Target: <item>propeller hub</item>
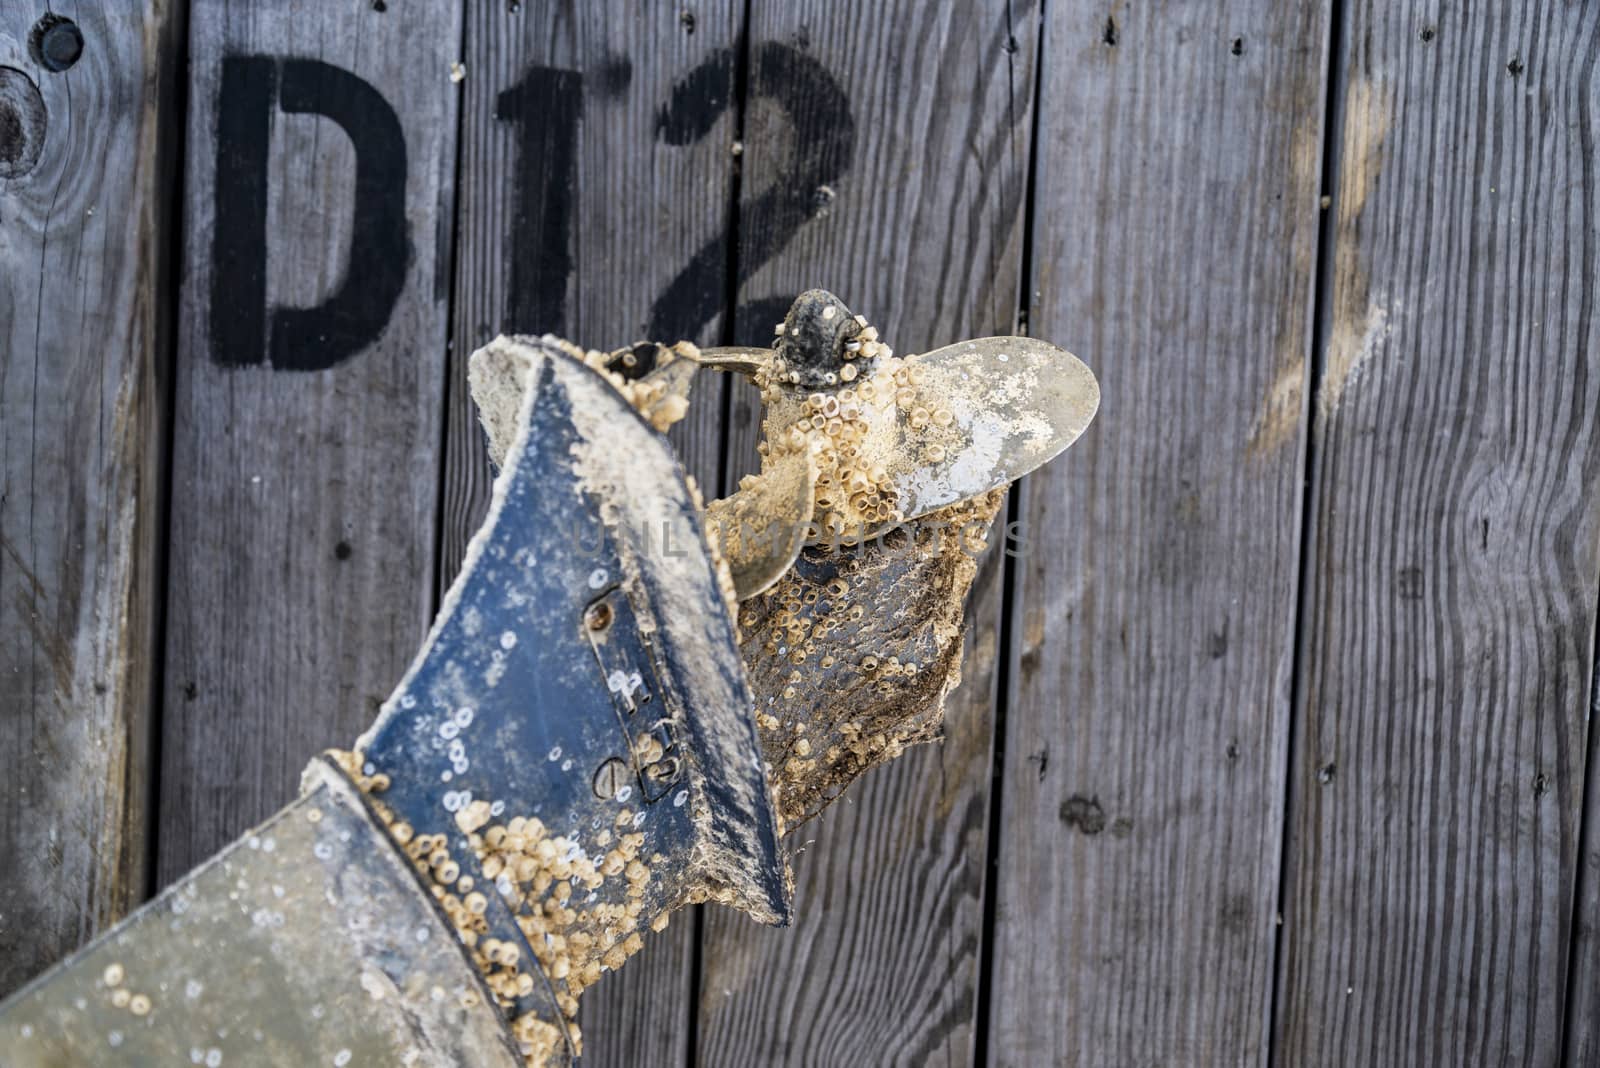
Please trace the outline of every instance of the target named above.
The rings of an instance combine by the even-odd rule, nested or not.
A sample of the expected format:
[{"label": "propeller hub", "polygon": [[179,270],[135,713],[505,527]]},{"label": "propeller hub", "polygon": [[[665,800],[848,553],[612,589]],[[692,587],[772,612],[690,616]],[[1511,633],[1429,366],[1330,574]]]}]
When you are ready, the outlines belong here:
[{"label": "propeller hub", "polygon": [[853,315],[841,300],[826,290],[814,289],[801,294],[793,303],[783,322],[776,327],[775,354],[772,366],[772,378],[776,383],[810,392],[835,389],[859,377],[871,375],[879,358],[890,354],[888,347],[879,342],[877,331],[861,316]]}]

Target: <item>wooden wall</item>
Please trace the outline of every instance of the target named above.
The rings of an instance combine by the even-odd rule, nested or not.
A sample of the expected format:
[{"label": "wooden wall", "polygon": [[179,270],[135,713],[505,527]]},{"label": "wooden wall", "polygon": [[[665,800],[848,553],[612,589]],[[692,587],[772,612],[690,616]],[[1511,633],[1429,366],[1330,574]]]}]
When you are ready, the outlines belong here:
[{"label": "wooden wall", "polygon": [[[799,289],[831,287],[905,352],[976,334],[1025,330],[1076,351],[1100,376],[1105,402],[1085,440],[1012,495],[1020,551],[988,556],[969,603],[968,669],[943,741],[871,773],[797,841],[798,923],[772,932],[716,908],[687,913],[584,1001],[590,1065],[1600,1065],[1600,751],[1590,733],[1600,572],[1600,145],[1600,12],[1553,0],[1470,6],[1368,0],[1081,3],[1076,0],[628,3],[209,0],[66,6],[0,0],[0,856],[0,995],[14,988],[291,797],[305,759],[360,732],[408,662],[484,511],[490,471],[465,388],[465,356],[500,330],[557,331],[598,347],[650,337],[759,343]],[[750,391],[730,385],[706,395],[673,437],[702,486],[723,492],[752,467],[758,420]]]},{"label": "wooden wall", "polygon": [[166,463],[172,365],[174,162],[180,135],[172,70],[181,50],[182,19],[165,4],[125,3],[112,12],[93,5],[75,25],[84,43],[71,67],[53,71],[72,53],[72,30],[57,29],[49,62],[34,34],[42,12],[35,4],[6,0],[0,4],[0,770],[0,854],[8,858],[0,882],[0,991],[9,991],[139,903],[152,888],[150,852],[158,821],[154,800],[164,551],[167,526]]}]

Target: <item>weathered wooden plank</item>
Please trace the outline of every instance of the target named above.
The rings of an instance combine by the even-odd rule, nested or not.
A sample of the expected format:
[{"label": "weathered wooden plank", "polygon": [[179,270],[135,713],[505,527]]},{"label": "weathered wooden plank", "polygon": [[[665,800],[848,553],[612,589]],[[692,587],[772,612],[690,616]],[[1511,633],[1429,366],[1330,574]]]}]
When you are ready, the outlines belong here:
[{"label": "weathered wooden plank", "polygon": [[[727,235],[735,159],[730,149],[736,135],[734,47],[741,34],[743,3],[720,0],[690,10],[663,4],[643,12],[634,4],[533,5],[475,4],[468,9],[461,173],[462,183],[444,505],[441,583],[452,581],[469,538],[486,512],[492,475],[466,385],[466,356],[501,331],[560,333],[591,347],[610,349],[644,337],[720,342],[726,289]],[[585,1037],[585,1065],[675,1064],[687,1058],[695,922],[687,912],[624,968],[584,994],[580,1021]],[[708,374],[698,383],[690,417],[672,432],[674,442],[708,494],[715,494],[720,475],[723,382]]]},{"label": "weathered wooden plank", "polygon": [[1591,9],[1538,0],[1480,9],[1364,0],[1346,5],[1329,318],[1315,418],[1312,525],[1292,790],[1292,813],[1276,1064],[1556,1064],[1560,1049],[1600,551],[1600,430],[1594,398],[1600,355],[1596,350],[1595,73],[1600,27]]},{"label": "weathered wooden plank", "polygon": [[1312,305],[1327,18],[1319,6],[1240,0],[1221,6],[1048,4],[1033,231],[1036,269],[1032,332],[1078,353],[1098,374],[1104,395],[1097,423],[1064,459],[1029,481],[1025,512],[1031,545],[1019,568],[1013,651],[1018,658],[1004,748],[990,1064],[1245,1064],[1264,1060],[1270,1004],[1298,562],[1304,383]]},{"label": "weathered wooden plank", "polygon": [[[1585,803],[1578,859],[1566,999],[1564,1064],[1576,1068],[1595,1068],[1600,1065],[1600,734],[1592,730],[1593,722],[1600,710],[1600,688],[1591,680],[1588,715],[1591,728],[1585,770]],[[1590,678],[1600,680],[1600,662]]]},{"label": "weathered wooden plank", "polygon": [[41,19],[45,5],[0,1],[0,768],[0,850],[9,860],[0,895],[0,997],[139,902],[146,888],[157,615],[170,351],[170,272],[166,236],[180,118],[173,107],[181,13],[164,4],[86,5],[52,24]]},{"label": "weathered wooden plank", "polygon": [[457,91],[449,76],[460,38],[460,5],[299,4],[196,0],[192,10],[183,294],[176,403],[159,863],[161,879],[172,879],[295,794],[300,768],[322,747],[349,744],[397,682],[425,633],[433,598]]},{"label": "weathered wooden plank", "polygon": [[[839,19],[825,3],[759,4],[753,14],[750,89],[745,136],[746,196],[740,224],[741,335],[765,344],[794,294],[813,286],[827,287],[874,322],[897,351],[914,352],[976,334],[1011,332],[1016,325],[1037,21],[1036,7],[995,1],[971,5],[885,4]],[[792,930],[765,930],[723,910],[706,911],[698,1064],[971,1064],[975,1042],[1002,558],[992,550],[972,591],[964,684],[950,703],[945,741],[912,751],[868,775],[815,824],[796,831],[797,918]],[[736,395],[730,475],[753,471],[757,421],[748,390]]]},{"label": "weathered wooden plank", "polygon": [[[642,338],[721,342],[736,128],[734,46],[741,32],[742,4],[724,0],[692,11],[666,7],[641,15],[631,7],[592,3],[575,9],[538,5],[488,5],[469,11],[462,145],[462,188],[452,369],[441,579],[447,585],[487,508],[492,474],[466,386],[466,356],[500,332],[557,333],[594,348],[611,349]],[[721,448],[721,381],[708,374],[697,386],[691,416],[672,433],[688,467],[709,493],[718,487]]]}]

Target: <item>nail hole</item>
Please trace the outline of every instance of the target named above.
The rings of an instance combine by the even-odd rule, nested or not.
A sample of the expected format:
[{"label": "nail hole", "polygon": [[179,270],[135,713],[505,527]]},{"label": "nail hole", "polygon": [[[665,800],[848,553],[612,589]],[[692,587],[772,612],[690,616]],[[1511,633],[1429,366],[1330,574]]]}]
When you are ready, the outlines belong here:
[{"label": "nail hole", "polygon": [[52,13],[41,17],[30,32],[29,48],[34,61],[49,71],[57,73],[65,71],[77,63],[83,53],[84,39],[81,31],[72,20]]}]

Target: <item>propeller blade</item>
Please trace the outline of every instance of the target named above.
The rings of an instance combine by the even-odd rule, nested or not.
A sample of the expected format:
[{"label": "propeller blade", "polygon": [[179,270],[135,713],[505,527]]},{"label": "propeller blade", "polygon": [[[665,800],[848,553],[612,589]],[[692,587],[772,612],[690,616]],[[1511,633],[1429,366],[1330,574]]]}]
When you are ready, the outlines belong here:
[{"label": "propeller blade", "polygon": [[812,518],[817,470],[808,453],[796,452],[779,455],[763,465],[762,473],[742,479],[738,492],[708,505],[705,524],[708,537],[717,539],[722,556],[728,564],[738,600],[743,601],[771,587],[789,570],[805,544],[808,524]]}]

